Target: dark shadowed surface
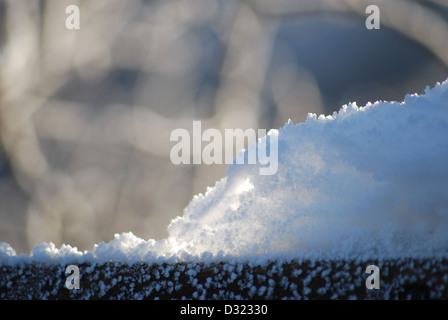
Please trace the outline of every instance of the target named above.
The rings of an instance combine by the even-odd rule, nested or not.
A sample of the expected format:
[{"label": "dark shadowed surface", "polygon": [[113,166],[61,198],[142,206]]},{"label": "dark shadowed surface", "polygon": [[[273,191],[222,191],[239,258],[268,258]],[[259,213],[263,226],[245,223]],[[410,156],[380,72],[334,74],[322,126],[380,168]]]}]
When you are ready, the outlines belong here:
[{"label": "dark shadowed surface", "polygon": [[[358,299],[362,300],[417,299],[445,299],[448,295],[448,261],[444,259],[401,259],[399,260],[367,261],[273,261],[266,265],[258,265],[227,262],[206,264],[196,263],[158,264],[149,265],[141,263],[132,265],[109,263],[101,265],[79,265],[80,277],[80,289],[67,290],[65,283],[69,274],[65,274],[66,265],[44,265],[35,263],[16,266],[0,266],[0,299],[109,299],[130,300],[153,299],[232,300],[268,300],[272,299],[313,300]],[[368,290],[365,284],[367,277],[366,266],[376,264],[380,270],[380,288]]]}]

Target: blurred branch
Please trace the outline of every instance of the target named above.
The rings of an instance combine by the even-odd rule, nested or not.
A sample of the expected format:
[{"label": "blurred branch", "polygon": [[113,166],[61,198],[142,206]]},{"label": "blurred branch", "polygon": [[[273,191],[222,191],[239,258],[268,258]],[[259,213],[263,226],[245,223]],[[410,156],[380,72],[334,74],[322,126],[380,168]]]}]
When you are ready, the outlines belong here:
[{"label": "blurred branch", "polygon": [[35,182],[45,174],[48,165],[38,145],[37,139],[32,120],[32,115],[42,102],[42,99],[29,97],[29,93],[34,91],[36,82],[40,81],[38,44],[39,18],[37,2],[19,1],[7,1],[6,27],[7,43],[0,57],[2,66],[0,75],[2,100],[1,109],[1,136],[3,144],[15,170],[19,174],[18,178],[21,182],[22,187],[29,190]]},{"label": "blurred branch", "polygon": [[448,67],[448,22],[438,14],[428,8],[423,6],[416,2],[405,0],[396,0],[392,1],[378,0],[374,1],[370,0],[345,0],[352,10],[361,16],[365,16],[365,8],[371,4],[377,4],[381,10],[381,23],[401,33],[407,37],[419,43],[432,52],[437,57]]},{"label": "blurred branch", "polygon": [[216,101],[216,112],[215,117],[221,128],[258,128],[258,117],[261,102],[260,97],[261,89],[263,85],[273,43],[275,30],[275,21],[266,21],[256,14],[250,5],[243,2],[238,10],[230,32],[226,46],[227,50],[224,63],[221,72],[221,79]]},{"label": "blurred branch", "polygon": [[[275,2],[267,0],[250,0],[250,2],[259,14],[279,19],[281,15],[291,15],[316,13],[335,12],[342,13],[353,12],[362,17],[366,17],[365,9],[369,5],[378,5],[381,11],[381,23],[399,32],[409,38],[419,43],[429,50],[437,57],[448,67],[448,28],[448,22],[440,15],[426,7],[412,0],[305,0],[280,0]],[[440,0],[430,0],[432,1],[447,6],[447,2]]]},{"label": "blurred branch", "polygon": [[[57,173],[50,165],[41,149],[34,122],[34,115],[52,94],[67,81],[71,64],[58,64],[51,47],[56,42],[48,35],[41,36],[41,26],[48,26],[55,14],[51,7],[58,2],[47,3],[47,15],[41,16],[38,1],[15,0],[6,2],[6,21],[5,25],[7,42],[0,58],[2,68],[0,72],[0,90],[3,98],[0,105],[1,111],[0,117],[2,142],[11,164],[17,181],[23,189],[31,198],[28,223],[34,223],[33,227],[28,230],[28,235],[35,240],[36,236],[42,240],[50,238],[56,241],[62,241],[61,234],[64,230],[61,226],[65,215],[68,210],[75,211],[80,217],[89,215],[83,213],[83,207],[90,211],[81,193],[76,189],[71,178],[66,173]],[[69,59],[73,57],[72,46],[66,45],[63,49],[67,50],[66,55],[61,59]],[[56,28],[51,31],[53,36],[62,28]],[[66,37],[61,37],[62,42]]]},{"label": "blurred branch", "polygon": [[428,0],[428,1],[436,4],[439,5],[443,6],[448,7],[448,2],[447,2],[444,0]]}]

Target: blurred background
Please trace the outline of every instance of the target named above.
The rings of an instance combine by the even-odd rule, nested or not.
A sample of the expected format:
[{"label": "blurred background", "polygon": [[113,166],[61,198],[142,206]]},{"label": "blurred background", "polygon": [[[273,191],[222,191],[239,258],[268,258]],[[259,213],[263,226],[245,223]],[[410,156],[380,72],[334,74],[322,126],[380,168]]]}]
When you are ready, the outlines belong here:
[{"label": "blurred background", "polygon": [[[18,253],[28,253],[34,245],[43,242],[65,243],[89,251],[95,243],[112,240],[114,233],[133,231],[138,237],[159,239],[167,236],[167,226],[172,218],[179,216],[194,194],[202,193],[225,175],[226,165],[173,165],[168,156],[174,143],[169,140],[170,132],[177,128],[192,129],[192,120],[202,120],[202,128],[278,129],[290,118],[295,123],[304,121],[307,113],[330,114],[349,102],[356,101],[359,106],[379,100],[403,100],[405,93],[422,93],[426,86],[445,80],[448,75],[448,0],[276,0],[127,0],[0,0],[0,242],[9,242]],[[369,30],[365,27],[366,7],[372,4],[380,6],[380,30]],[[80,7],[80,30],[68,30],[65,26],[67,6],[73,4]]]}]

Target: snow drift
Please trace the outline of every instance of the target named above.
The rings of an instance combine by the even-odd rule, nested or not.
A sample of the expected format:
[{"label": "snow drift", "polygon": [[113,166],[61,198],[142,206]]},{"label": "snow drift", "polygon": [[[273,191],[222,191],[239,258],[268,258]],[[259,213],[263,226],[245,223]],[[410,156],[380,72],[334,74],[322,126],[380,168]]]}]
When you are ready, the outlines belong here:
[{"label": "snow drift", "polygon": [[[448,256],[448,80],[432,89],[427,88],[424,95],[407,95],[403,102],[378,102],[359,107],[354,103],[343,106],[340,111],[329,116],[310,114],[305,122],[295,125],[289,121],[280,130],[271,130],[265,138],[269,141],[269,135],[278,135],[278,172],[271,176],[259,175],[259,165],[230,165],[225,177],[203,195],[195,196],[185,210],[183,215],[174,219],[168,227],[169,238],[161,240],[142,240],[131,233],[117,234],[112,242],[96,244],[91,252],[80,252],[75,248],[64,245],[58,250],[53,243],[36,245],[30,256],[16,256],[14,250],[6,243],[0,245],[0,262],[77,260],[82,261],[153,261],[159,259],[209,259],[289,257],[344,258],[415,257]],[[257,148],[256,142],[249,148]]]}]

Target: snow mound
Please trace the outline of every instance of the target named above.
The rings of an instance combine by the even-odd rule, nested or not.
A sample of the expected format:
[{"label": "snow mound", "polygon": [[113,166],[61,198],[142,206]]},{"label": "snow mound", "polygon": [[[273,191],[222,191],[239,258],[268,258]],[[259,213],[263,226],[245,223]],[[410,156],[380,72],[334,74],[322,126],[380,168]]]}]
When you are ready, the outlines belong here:
[{"label": "snow mound", "polygon": [[[157,241],[140,239],[131,233],[118,234],[113,241],[96,245],[92,251],[81,253],[67,245],[57,250],[52,243],[37,245],[30,256],[16,256],[14,250],[7,244],[0,245],[0,262],[57,259],[131,262],[136,261],[207,259],[295,257],[338,258],[395,257],[423,257],[448,256],[448,80],[432,89],[426,88],[424,95],[407,95],[403,102],[378,102],[361,107],[352,102],[330,116],[310,114],[305,122],[295,125],[289,121],[280,130],[271,130],[265,138],[269,142],[272,134],[278,137],[278,172],[274,175],[259,175],[259,165],[230,164],[225,177],[203,195],[195,196],[185,210],[184,215],[174,219],[168,227],[169,238]],[[247,156],[248,149],[238,156]],[[257,148],[256,142],[248,148]]]}]

